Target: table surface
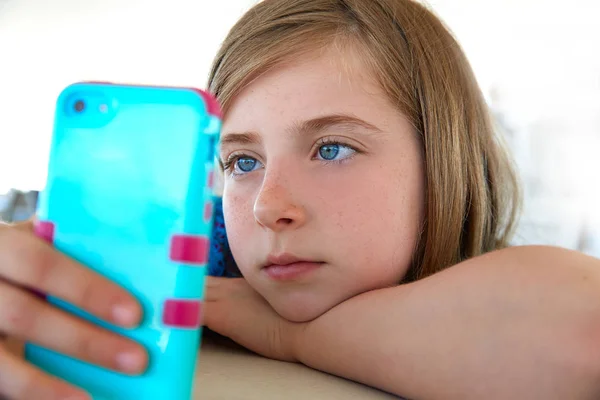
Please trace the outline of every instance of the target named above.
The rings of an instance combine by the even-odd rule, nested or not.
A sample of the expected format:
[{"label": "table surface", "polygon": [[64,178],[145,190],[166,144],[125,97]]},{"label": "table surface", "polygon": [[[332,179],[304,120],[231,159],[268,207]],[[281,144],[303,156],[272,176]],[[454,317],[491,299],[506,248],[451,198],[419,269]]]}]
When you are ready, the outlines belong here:
[{"label": "table surface", "polygon": [[[268,400],[272,399],[301,400],[309,399],[344,400],[350,399],[373,400],[387,400],[399,398],[373,388],[312,369],[300,364],[282,362],[265,358],[248,351],[229,340],[208,331],[203,338],[196,371],[196,379],[193,400]],[[22,354],[22,344],[9,340],[9,348],[13,353]]]},{"label": "table surface", "polygon": [[204,336],[197,367],[194,400],[232,400],[236,399],[259,400],[282,399],[291,400],[320,399],[335,400],[349,399],[380,400],[399,399],[397,397],[357,383],[311,369],[300,364],[282,362],[264,358],[254,354],[226,339],[210,333]]}]

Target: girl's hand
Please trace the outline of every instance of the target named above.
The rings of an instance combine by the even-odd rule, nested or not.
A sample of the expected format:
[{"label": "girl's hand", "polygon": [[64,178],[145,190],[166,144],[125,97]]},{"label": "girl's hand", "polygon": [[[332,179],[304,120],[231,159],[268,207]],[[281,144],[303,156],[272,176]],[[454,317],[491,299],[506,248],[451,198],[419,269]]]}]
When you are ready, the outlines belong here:
[{"label": "girl's hand", "polygon": [[114,334],[108,332],[51,306],[31,290],[63,299],[98,317],[124,327],[136,326],[141,317],[141,306],[123,289],[60,253],[33,234],[33,224],[29,222],[21,225],[10,225],[0,224],[0,398],[15,400],[45,399],[49,400],[78,399],[89,398],[84,392],[48,375],[28,364],[20,358],[8,352],[4,338],[10,336],[25,341],[29,341],[82,360],[125,373],[136,374],[143,370],[147,361],[147,354],[142,347]]},{"label": "girl's hand", "polygon": [[264,299],[242,278],[219,278],[208,276],[206,284],[204,320],[204,325],[216,332],[229,338],[248,349],[269,358],[292,362],[297,362],[296,351],[296,344],[307,323],[294,323],[280,317]]}]

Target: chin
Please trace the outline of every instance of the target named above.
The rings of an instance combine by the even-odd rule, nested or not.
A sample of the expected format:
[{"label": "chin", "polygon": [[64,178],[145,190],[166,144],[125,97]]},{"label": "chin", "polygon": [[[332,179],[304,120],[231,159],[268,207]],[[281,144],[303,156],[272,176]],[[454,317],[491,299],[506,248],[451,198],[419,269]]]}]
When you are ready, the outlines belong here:
[{"label": "chin", "polygon": [[329,303],[321,301],[317,299],[293,299],[289,298],[281,299],[271,299],[267,298],[267,300],[279,315],[289,321],[298,323],[311,321],[319,317],[340,303]]}]

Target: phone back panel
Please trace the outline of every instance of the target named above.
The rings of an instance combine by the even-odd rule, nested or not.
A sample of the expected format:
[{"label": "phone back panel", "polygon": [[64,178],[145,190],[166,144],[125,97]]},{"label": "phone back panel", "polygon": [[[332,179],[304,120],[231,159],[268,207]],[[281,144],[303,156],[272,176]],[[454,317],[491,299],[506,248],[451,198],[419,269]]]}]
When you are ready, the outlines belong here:
[{"label": "phone back panel", "polygon": [[144,316],[141,326],[131,330],[121,329],[95,318],[56,298],[48,298],[49,302],[140,343],[148,349],[150,365],[145,374],[134,378],[84,363],[32,344],[26,345],[26,359],[47,371],[87,390],[95,400],[146,399],[186,400],[190,399],[201,334],[201,311],[212,221],[211,184],[215,144],[220,130],[220,117],[210,96],[198,90],[83,83],[69,86],[58,98],[46,189],[40,195],[37,216],[36,232],[58,249],[129,290],[143,304]]}]

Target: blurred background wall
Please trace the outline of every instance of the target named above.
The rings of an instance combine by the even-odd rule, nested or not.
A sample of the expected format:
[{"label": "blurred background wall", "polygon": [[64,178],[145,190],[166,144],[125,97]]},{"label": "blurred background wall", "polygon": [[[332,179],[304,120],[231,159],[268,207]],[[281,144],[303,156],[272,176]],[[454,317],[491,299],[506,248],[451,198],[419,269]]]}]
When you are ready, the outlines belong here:
[{"label": "blurred background wall", "polygon": [[[600,96],[600,2],[589,0],[556,1],[552,0],[430,0],[427,4],[450,26],[464,48],[502,131],[510,144],[525,190],[525,208],[515,243],[555,244],[600,255]],[[55,97],[64,86],[78,80],[100,80],[204,87],[211,60],[228,29],[255,0],[224,0],[219,2],[191,0],[0,0],[0,195],[14,189],[26,192],[43,189]],[[31,203],[31,197],[18,198],[14,191],[0,199],[0,210],[8,204],[20,205],[23,216]]]}]

